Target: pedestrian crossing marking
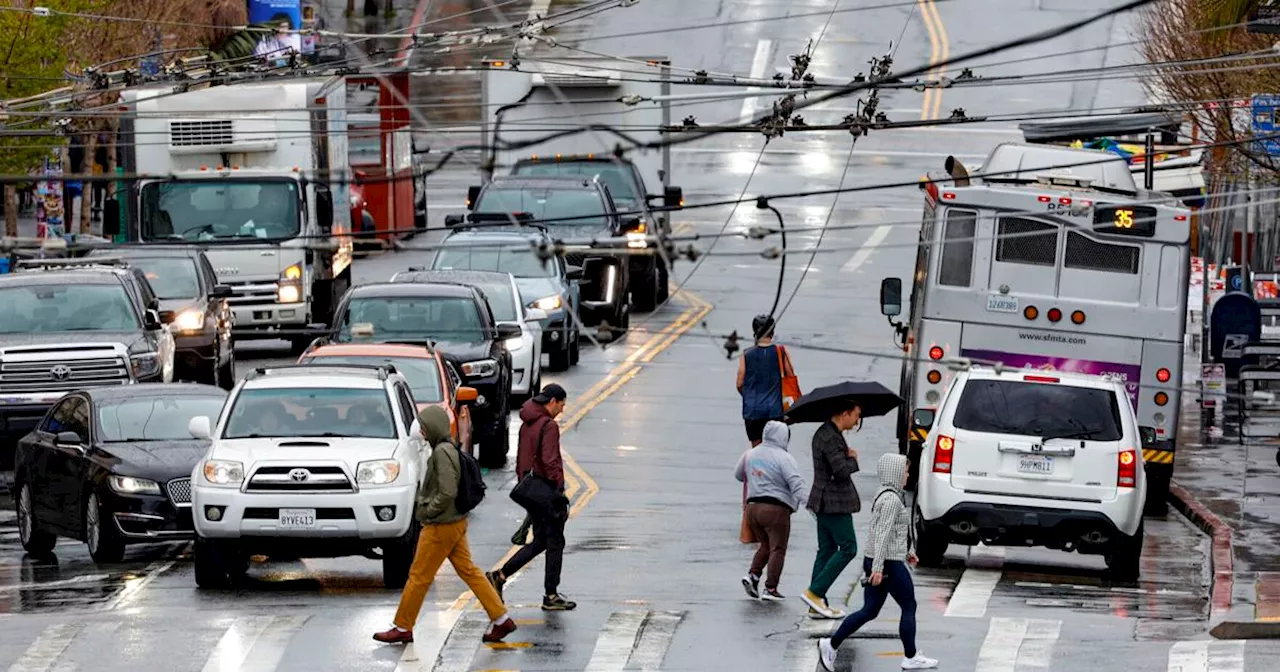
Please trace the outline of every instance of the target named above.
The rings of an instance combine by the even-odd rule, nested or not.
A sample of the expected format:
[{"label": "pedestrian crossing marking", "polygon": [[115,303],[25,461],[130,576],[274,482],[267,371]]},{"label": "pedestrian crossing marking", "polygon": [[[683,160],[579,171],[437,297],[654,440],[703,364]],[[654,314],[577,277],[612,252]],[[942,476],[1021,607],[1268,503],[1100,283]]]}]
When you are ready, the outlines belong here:
[{"label": "pedestrian crossing marking", "polygon": [[433,669],[437,672],[465,672],[469,670],[477,650],[477,644],[489,626],[489,621],[486,613],[473,611],[467,613],[457,624],[448,636]]},{"label": "pedestrian crossing marking", "polygon": [[949,601],[944,615],[948,617],[973,618],[980,618],[985,615],[987,605],[1002,576],[1002,570],[976,569],[965,569]]},{"label": "pedestrian crossing marking", "polygon": [[686,614],[682,611],[667,611],[663,612],[650,612],[642,625],[639,637],[631,653],[626,669],[630,670],[655,671],[660,669],[676,630]]},{"label": "pedestrian crossing marking", "polygon": [[278,667],[291,640],[309,619],[309,616],[256,616],[239,618],[228,628],[203,666],[203,672],[270,672]]},{"label": "pedestrian crossing marking", "polygon": [[310,616],[279,616],[274,618],[260,634],[238,669],[241,672],[273,672],[279,665],[292,638],[309,620]]},{"label": "pedestrian crossing marking", "polygon": [[51,625],[45,628],[37,637],[18,660],[9,667],[9,672],[47,672],[70,645],[72,641],[85,628],[83,623]]},{"label": "pedestrian crossing marking", "polygon": [[784,655],[783,664],[781,668],[782,672],[813,672],[818,668],[820,656],[816,639],[805,638],[803,639],[793,639],[789,641]]},{"label": "pedestrian crossing marking", "polygon": [[1243,640],[1200,640],[1179,642],[1171,646],[1168,658],[1168,672],[1243,672],[1245,643]]},{"label": "pedestrian crossing marking", "polygon": [[635,646],[643,624],[648,612],[642,611],[624,611],[611,613],[598,638],[590,660],[587,665],[586,672],[621,672],[626,665],[632,650]]},{"label": "pedestrian crossing marking", "polygon": [[463,614],[462,608],[451,608],[443,610],[423,611],[414,627],[414,642],[407,645],[396,668],[396,672],[415,672],[431,669],[437,661],[451,632]]},{"label": "pedestrian crossing marking", "polygon": [[1019,672],[1036,669],[1047,670],[1051,664],[1053,648],[1060,635],[1061,621],[1056,620],[1013,618],[993,618],[990,622],[987,635],[980,650],[974,672]]}]

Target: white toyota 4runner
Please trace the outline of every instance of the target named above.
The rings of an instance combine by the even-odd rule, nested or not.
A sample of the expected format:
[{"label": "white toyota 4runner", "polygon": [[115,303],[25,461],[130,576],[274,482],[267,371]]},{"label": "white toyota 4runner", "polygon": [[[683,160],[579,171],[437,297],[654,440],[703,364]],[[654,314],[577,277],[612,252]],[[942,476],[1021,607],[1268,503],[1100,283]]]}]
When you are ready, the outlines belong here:
[{"label": "white toyota 4runner", "polygon": [[1026,370],[1003,370],[975,367],[956,376],[936,411],[916,410],[914,423],[930,431],[922,456],[915,514],[918,555],[922,564],[939,564],[950,543],[1036,546],[1105,556],[1108,567],[1118,578],[1136,579],[1143,542],[1142,517],[1146,492],[1140,430],[1124,383],[1109,377]]},{"label": "white toyota 4runner", "polygon": [[192,418],[189,429],[195,438],[212,438],[211,448],[192,473],[196,583],[201,587],[224,587],[246,572],[251,554],[296,558],[362,555],[374,557],[374,548],[381,551],[384,585],[398,588],[405,584],[414,552],[419,526],[414,517],[415,498],[426,465],[412,396],[404,377],[392,367],[311,365],[260,368],[240,382],[230,395],[213,429],[209,417]]}]

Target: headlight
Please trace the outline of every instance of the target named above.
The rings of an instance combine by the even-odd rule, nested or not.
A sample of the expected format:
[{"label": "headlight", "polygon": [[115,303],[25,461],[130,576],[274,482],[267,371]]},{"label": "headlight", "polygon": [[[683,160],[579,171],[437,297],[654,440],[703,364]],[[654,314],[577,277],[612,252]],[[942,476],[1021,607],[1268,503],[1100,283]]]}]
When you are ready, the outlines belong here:
[{"label": "headlight", "polygon": [[530,304],[529,307],[539,309],[547,312],[559,309],[562,305],[561,296],[555,295],[538,299]]},{"label": "headlight", "polygon": [[514,352],[518,351],[523,347],[524,341],[523,337],[516,337],[505,340],[504,343],[508,351]]},{"label": "headlight", "polygon": [[159,484],[151,480],[126,476],[112,475],[108,477],[108,483],[114,492],[125,494],[145,494],[160,495],[161,493]]},{"label": "headlight", "polygon": [[203,469],[206,482],[216,485],[237,485],[243,482],[244,478],[243,466],[241,462],[220,460],[209,460],[204,463]]},{"label": "headlight", "polygon": [[400,472],[400,465],[398,461],[393,459],[366,461],[358,463],[356,473],[357,483],[365,485],[383,485],[393,483],[397,478]]},{"label": "headlight", "polygon": [[173,326],[176,330],[186,332],[203,331],[205,318],[203,311],[192,309],[188,309],[178,314],[173,322]]},{"label": "headlight", "polygon": [[463,363],[461,369],[463,374],[469,377],[485,377],[493,375],[497,372],[497,362],[492,359],[486,359]]},{"label": "headlight", "polygon": [[296,303],[300,301],[300,290],[299,286],[291,284],[284,284],[279,286],[278,290],[277,301],[280,303]]},{"label": "headlight", "polygon": [[296,263],[287,267],[281,274],[281,281],[300,281],[302,277],[303,271],[301,263]]},{"label": "headlight", "polygon": [[151,352],[146,353],[131,355],[130,361],[132,366],[134,377],[139,378],[148,377],[154,375],[160,371],[160,365],[157,353]]},{"label": "headlight", "polygon": [[646,248],[648,244],[644,233],[628,232],[626,236],[628,248],[637,249],[642,249]]}]

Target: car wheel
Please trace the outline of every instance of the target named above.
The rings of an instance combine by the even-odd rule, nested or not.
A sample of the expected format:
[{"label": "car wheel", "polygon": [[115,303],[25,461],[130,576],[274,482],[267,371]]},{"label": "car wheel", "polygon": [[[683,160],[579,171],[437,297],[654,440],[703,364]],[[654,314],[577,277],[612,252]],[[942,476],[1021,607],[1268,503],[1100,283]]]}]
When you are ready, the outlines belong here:
[{"label": "car wheel", "polygon": [[924,520],[918,507],[915,507],[913,516],[916,534],[916,553],[920,566],[931,567],[936,567],[941,565],[950,543],[945,526],[931,525]]},{"label": "car wheel", "polygon": [[230,346],[226,362],[219,367],[218,380],[218,386],[225,390],[229,391],[233,389],[236,383],[235,366],[235,351],[234,346]]},{"label": "car wheel", "polygon": [[657,303],[662,304],[669,300],[670,296],[669,275],[669,271],[665,262],[659,259],[658,266],[657,297]]},{"label": "car wheel", "polygon": [[19,495],[16,501],[17,517],[21,544],[28,554],[34,557],[44,557],[50,554],[56,543],[56,535],[41,528],[34,514],[32,493],[29,484],[22,483],[19,490]]},{"label": "car wheel", "polygon": [[633,285],[632,298],[634,310],[642,312],[652,312],[660,300],[658,296],[659,292],[658,286],[660,274],[658,270],[659,263],[655,261],[653,267],[645,271],[636,278],[638,282]]},{"label": "car wheel", "polygon": [[195,579],[198,587],[204,589],[227,588],[230,584],[230,578],[226,564],[223,557],[222,550],[215,541],[197,536],[194,546],[194,561]]},{"label": "car wheel", "polygon": [[1107,567],[1113,578],[1124,581],[1132,581],[1138,579],[1140,572],[1140,562],[1144,539],[1144,528],[1141,523],[1133,536],[1122,535],[1114,541],[1106,556]]},{"label": "car wheel", "polygon": [[561,342],[558,348],[549,353],[549,369],[553,371],[563,371],[568,369],[571,364],[571,350],[573,346],[567,340]]},{"label": "car wheel", "polygon": [[1157,465],[1155,469],[1147,468],[1146,474],[1147,488],[1146,499],[1144,503],[1144,516],[1153,517],[1163,517],[1167,515],[1171,475],[1170,470],[1165,469],[1165,465]]},{"label": "car wheel", "polygon": [[[500,469],[506,464],[510,441],[509,419],[500,423],[493,434],[484,438],[480,443],[478,461],[481,466],[490,469]],[[509,414],[505,414],[509,418]]]},{"label": "car wheel", "polygon": [[390,589],[400,589],[406,584],[413,561],[420,529],[419,523],[414,519],[405,534],[382,548],[383,586]]},{"label": "car wheel", "polygon": [[575,331],[570,342],[569,351],[569,365],[577,365],[580,358],[580,334]]},{"label": "car wheel", "polygon": [[119,532],[111,518],[110,512],[104,510],[97,494],[91,492],[86,502],[84,516],[85,539],[90,555],[95,562],[100,564],[117,563],[124,557],[124,543]]}]

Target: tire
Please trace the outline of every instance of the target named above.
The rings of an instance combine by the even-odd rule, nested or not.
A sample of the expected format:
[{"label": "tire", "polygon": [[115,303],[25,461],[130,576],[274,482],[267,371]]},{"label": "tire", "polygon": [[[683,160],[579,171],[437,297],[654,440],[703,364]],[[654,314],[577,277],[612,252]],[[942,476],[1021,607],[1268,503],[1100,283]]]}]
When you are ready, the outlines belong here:
[{"label": "tire", "polygon": [[670,280],[669,271],[665,262],[659,260],[658,265],[657,299],[657,303],[662,304],[669,300],[670,296]]},{"label": "tire", "polygon": [[124,543],[119,531],[103,507],[96,492],[90,492],[86,501],[84,516],[84,528],[85,540],[91,557],[97,564],[108,564],[121,562],[124,554]]},{"label": "tire", "polygon": [[1140,574],[1140,562],[1144,539],[1144,528],[1141,523],[1134,536],[1122,536],[1114,542],[1105,559],[1109,572],[1114,579],[1125,581],[1133,581],[1138,579]]},{"label": "tire", "polygon": [[554,350],[549,353],[549,369],[557,372],[567,370],[571,365],[571,351],[572,345],[566,339],[561,341],[560,347]]},{"label": "tire", "polygon": [[382,548],[382,566],[384,587],[390,589],[398,589],[403,588],[407,581],[415,553],[420,527],[417,521],[413,520],[405,534]]},{"label": "tire", "polygon": [[49,557],[57,541],[57,535],[41,528],[34,514],[31,489],[28,484],[22,483],[19,488],[19,494],[15,501],[20,540],[25,551],[32,557],[41,558]]},{"label": "tire", "polygon": [[571,340],[569,350],[569,361],[570,365],[577,365],[580,359],[580,334],[575,331]]},{"label": "tire", "polygon": [[916,553],[920,566],[929,567],[937,567],[941,565],[950,543],[945,526],[930,525],[924,521],[917,506],[913,515],[916,534]]},{"label": "tire", "polygon": [[227,391],[231,390],[236,386],[235,362],[235,352],[234,345],[231,344],[226,362],[219,367],[218,376],[218,386]]},{"label": "tire", "polygon": [[480,466],[490,469],[501,469],[506,465],[510,442],[509,419],[501,422],[495,433],[482,439],[478,453],[478,461]]},{"label": "tire", "polygon": [[659,262],[655,261],[652,268],[644,270],[638,277],[632,277],[634,282],[631,297],[634,310],[641,312],[652,312],[660,301],[659,295],[659,280],[660,274],[658,270]]},{"label": "tire", "polygon": [[197,536],[194,546],[195,555],[194,560],[195,579],[198,587],[202,589],[214,589],[230,587],[230,576],[222,552],[217,543],[211,540]]},{"label": "tire", "polygon": [[1168,510],[1168,501],[1171,479],[1171,467],[1166,470],[1166,465],[1158,465],[1155,469],[1148,467],[1146,473],[1147,491],[1143,515],[1149,517],[1166,517]]}]

